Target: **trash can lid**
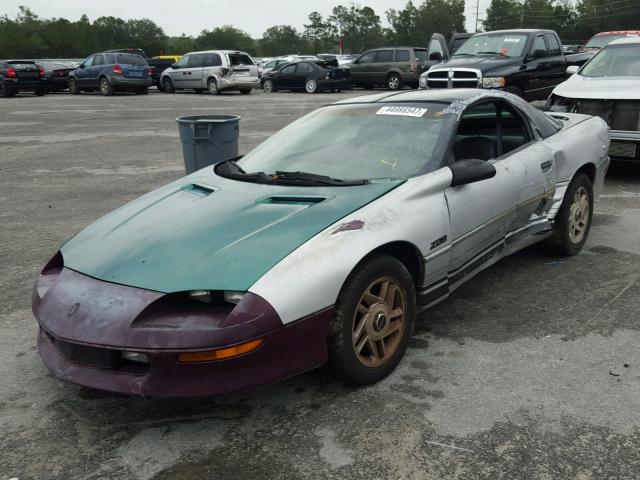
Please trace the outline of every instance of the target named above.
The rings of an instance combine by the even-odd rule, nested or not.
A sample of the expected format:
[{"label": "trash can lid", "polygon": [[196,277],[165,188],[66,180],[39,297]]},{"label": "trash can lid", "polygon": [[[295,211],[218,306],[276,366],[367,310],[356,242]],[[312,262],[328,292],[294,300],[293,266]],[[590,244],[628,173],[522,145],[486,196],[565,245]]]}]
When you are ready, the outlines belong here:
[{"label": "trash can lid", "polygon": [[182,123],[218,123],[237,122],[242,118],[240,116],[232,115],[197,115],[195,116],[191,116],[177,117],[175,122]]}]

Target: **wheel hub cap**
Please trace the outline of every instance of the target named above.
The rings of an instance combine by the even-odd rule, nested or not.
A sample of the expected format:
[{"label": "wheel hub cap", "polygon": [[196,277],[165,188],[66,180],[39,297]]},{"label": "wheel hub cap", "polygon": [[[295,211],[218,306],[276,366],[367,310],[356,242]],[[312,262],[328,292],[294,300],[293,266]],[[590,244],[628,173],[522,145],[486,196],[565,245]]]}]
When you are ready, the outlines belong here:
[{"label": "wheel hub cap", "polygon": [[354,317],[352,337],[353,345],[356,356],[361,363],[368,367],[378,367],[383,365],[392,358],[402,339],[405,327],[406,300],[404,291],[398,281],[390,277],[382,277],[372,283],[363,294],[360,299]]},{"label": "wheel hub cap", "polygon": [[586,233],[590,217],[590,209],[589,194],[585,187],[580,186],[576,191],[573,197],[569,213],[569,236],[572,243],[578,244],[583,240]]}]

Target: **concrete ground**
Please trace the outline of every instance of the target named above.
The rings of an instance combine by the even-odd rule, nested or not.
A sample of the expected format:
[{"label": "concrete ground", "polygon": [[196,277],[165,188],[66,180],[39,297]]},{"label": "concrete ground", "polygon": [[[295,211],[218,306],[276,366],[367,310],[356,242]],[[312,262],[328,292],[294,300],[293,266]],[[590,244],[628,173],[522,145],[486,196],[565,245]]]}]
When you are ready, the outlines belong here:
[{"label": "concrete ground", "polygon": [[30,310],[31,287],[38,271],[63,241],[108,211],[183,174],[175,116],[220,113],[241,114],[241,151],[246,152],[280,128],[318,105],[364,92],[314,95],[285,93],[211,96],[186,93],[169,95],[154,92],[147,96],[50,95],[40,98],[29,96],[0,100],[0,464],[0,479],[192,479],[199,478],[324,479],[638,479],[640,468],[640,168],[612,167],[604,194],[597,204],[593,228],[584,252],[574,258],[554,258],[537,246],[504,260],[472,280],[447,300],[421,317],[412,344],[398,369],[383,382],[364,389],[340,384],[322,369],[273,385],[213,399],[161,400],[122,397],[62,383],[49,376],[36,351],[36,325]]}]

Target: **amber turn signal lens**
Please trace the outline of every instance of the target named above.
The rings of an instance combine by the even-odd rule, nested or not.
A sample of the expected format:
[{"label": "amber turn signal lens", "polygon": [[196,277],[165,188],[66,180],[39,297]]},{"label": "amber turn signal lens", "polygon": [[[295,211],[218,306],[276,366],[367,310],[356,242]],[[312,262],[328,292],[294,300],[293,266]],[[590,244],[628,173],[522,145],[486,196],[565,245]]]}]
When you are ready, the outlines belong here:
[{"label": "amber turn signal lens", "polygon": [[236,357],[256,350],[264,341],[264,339],[257,339],[245,343],[221,349],[208,351],[183,353],[178,355],[178,361],[182,363],[191,363],[208,362]]}]

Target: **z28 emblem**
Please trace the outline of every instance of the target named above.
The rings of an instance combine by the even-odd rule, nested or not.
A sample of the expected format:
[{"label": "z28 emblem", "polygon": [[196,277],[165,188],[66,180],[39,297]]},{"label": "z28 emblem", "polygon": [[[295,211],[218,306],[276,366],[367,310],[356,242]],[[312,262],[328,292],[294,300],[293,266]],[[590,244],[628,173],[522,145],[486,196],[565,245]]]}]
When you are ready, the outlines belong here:
[{"label": "z28 emblem", "polygon": [[432,250],[447,241],[447,235],[444,235],[431,243],[430,250]]}]

